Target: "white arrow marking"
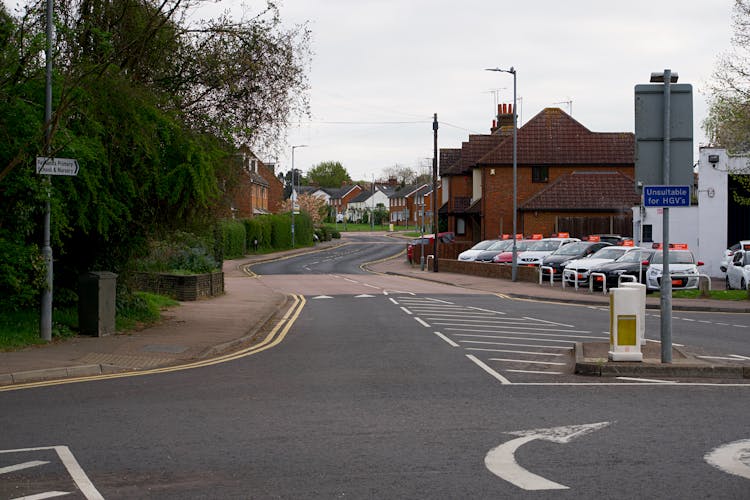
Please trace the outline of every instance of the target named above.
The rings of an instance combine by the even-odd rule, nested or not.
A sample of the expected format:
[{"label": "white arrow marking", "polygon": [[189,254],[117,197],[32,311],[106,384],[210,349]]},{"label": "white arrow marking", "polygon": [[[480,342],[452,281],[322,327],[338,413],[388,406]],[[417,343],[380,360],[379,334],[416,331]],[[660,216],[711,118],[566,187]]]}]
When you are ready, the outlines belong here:
[{"label": "white arrow marking", "polygon": [[314,301],[316,299],[332,299],[333,297],[325,295],[319,295],[321,296],[317,296],[313,297]]},{"label": "white arrow marking", "polygon": [[375,296],[367,294],[362,294],[354,297],[357,298],[371,298]]},{"label": "white arrow marking", "polygon": [[4,474],[14,472],[25,469],[39,466],[44,465],[50,463],[47,461],[42,461],[36,460],[38,461],[31,461],[10,466],[0,468],[0,474]]},{"label": "white arrow marking", "polygon": [[574,439],[585,435],[607,426],[611,422],[602,422],[598,423],[510,432],[507,434],[521,436],[490,450],[485,457],[485,465],[492,473],[522,489],[529,490],[539,490],[570,489],[567,486],[554,482],[530,472],[520,466],[515,460],[514,453],[522,444],[538,439],[559,443],[567,443]]},{"label": "white arrow marking", "polygon": [[704,458],[711,465],[727,473],[750,479],[750,439],[746,440],[740,440],[723,445],[706,454]]}]

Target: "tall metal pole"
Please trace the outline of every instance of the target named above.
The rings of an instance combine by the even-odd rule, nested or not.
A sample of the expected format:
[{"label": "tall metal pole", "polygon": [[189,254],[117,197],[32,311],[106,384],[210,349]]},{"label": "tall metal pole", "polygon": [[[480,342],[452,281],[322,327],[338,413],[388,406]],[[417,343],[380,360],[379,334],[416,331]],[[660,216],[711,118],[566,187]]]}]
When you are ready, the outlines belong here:
[{"label": "tall metal pole", "polygon": [[291,180],[292,188],[290,197],[292,202],[291,205],[291,238],[292,248],[295,248],[295,208],[297,193],[296,195],[295,180],[294,153],[294,151],[297,146],[292,146],[292,157],[291,166],[292,164]]},{"label": "tall metal pole", "polygon": [[517,97],[516,72],[513,66],[509,71],[513,76],[513,164],[513,227],[512,260],[512,273],[511,277],[513,282],[517,281],[518,268],[517,263],[517,202],[517,114],[516,105]]},{"label": "tall metal pole", "polygon": [[[663,228],[662,248],[663,256],[663,268],[661,284],[660,310],[661,346],[661,363],[672,363],[672,283],[670,271],[669,252],[669,207],[663,207]],[[671,118],[670,99],[671,69],[665,69],[663,74],[664,80],[664,102],[663,125],[663,184],[670,185],[670,124]]]},{"label": "tall metal pole", "polygon": [[434,241],[434,253],[433,266],[434,272],[438,272],[438,264],[439,260],[438,255],[438,239],[439,228],[437,222],[437,192],[438,170],[438,123],[437,113],[434,114],[433,128],[434,138],[432,173],[432,197],[433,217]]},{"label": "tall metal pole", "polygon": [[517,166],[517,118],[518,114],[516,110],[517,104],[517,73],[513,66],[508,70],[497,68],[487,68],[486,71],[502,72],[512,74],[513,76],[513,107],[512,111],[513,115],[513,166],[512,170],[513,184],[513,225],[512,254],[512,259],[511,278],[513,282],[517,281],[518,268],[517,261]]},{"label": "tall metal pole", "polygon": [[[50,242],[51,222],[51,176],[47,175],[44,182],[47,192],[47,198],[45,203],[43,244],[42,255],[46,270],[46,284],[41,297],[40,334],[41,338],[46,341],[51,341],[52,335],[53,273],[53,255]],[[52,66],[53,16],[53,0],[47,0],[46,9],[46,74],[45,109],[45,153],[48,158],[51,154],[52,126]]]}]

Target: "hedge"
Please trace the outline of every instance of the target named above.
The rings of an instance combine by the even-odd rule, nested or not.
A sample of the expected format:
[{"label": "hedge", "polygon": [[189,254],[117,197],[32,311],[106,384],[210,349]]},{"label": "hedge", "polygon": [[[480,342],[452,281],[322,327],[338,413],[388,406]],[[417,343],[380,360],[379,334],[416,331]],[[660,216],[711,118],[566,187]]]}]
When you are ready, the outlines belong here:
[{"label": "hedge", "polygon": [[223,254],[224,258],[230,259],[242,257],[246,254],[246,232],[245,225],[241,221],[229,220],[221,221],[221,229],[223,237]]}]

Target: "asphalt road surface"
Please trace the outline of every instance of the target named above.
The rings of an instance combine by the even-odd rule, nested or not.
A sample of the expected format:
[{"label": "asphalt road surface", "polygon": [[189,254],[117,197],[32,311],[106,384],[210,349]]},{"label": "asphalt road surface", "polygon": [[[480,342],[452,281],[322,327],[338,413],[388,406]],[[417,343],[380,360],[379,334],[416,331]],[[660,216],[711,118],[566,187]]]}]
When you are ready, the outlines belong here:
[{"label": "asphalt road surface", "polygon": [[[272,349],[199,369],[0,393],[0,498],[52,498],[58,492],[61,498],[501,498],[747,498],[750,487],[750,387],[726,383],[695,385],[689,381],[663,382],[582,379],[570,373],[567,364],[573,339],[604,336],[606,314],[598,308],[564,306],[513,300],[410,279],[363,274],[358,264],[403,250],[403,244],[367,241],[323,253],[252,268],[267,287],[304,293],[303,306],[282,341]],[[695,319],[674,340],[718,338],[726,349],[748,354],[742,334]],[[742,324],[721,315],[709,315],[710,321]],[[297,275],[270,274],[297,269]]]}]

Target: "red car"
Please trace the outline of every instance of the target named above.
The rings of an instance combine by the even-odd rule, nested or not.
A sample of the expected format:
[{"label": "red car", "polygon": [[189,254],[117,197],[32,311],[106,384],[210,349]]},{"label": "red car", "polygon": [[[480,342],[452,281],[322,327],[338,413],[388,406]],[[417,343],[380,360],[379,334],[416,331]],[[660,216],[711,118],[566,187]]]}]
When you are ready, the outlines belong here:
[{"label": "red car", "polygon": [[[406,253],[408,262],[413,264],[414,260],[414,246],[425,244],[425,255],[430,254],[434,246],[434,234],[427,234],[422,237],[410,241],[407,245]],[[442,232],[438,233],[439,243],[447,243],[452,242],[455,238],[455,234],[452,232]]]},{"label": "red car", "polygon": [[[510,251],[504,252],[497,255],[493,258],[493,263],[512,263],[512,259],[513,253],[511,249]],[[516,252],[517,254],[524,251],[528,249],[531,244],[536,242],[540,240],[518,240],[516,243]]]}]

